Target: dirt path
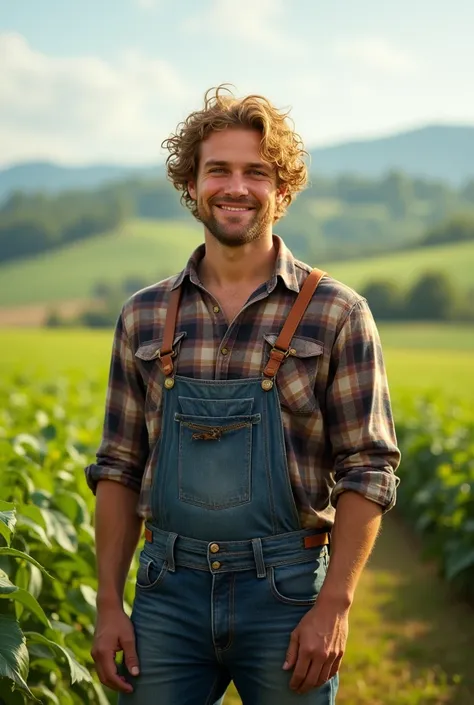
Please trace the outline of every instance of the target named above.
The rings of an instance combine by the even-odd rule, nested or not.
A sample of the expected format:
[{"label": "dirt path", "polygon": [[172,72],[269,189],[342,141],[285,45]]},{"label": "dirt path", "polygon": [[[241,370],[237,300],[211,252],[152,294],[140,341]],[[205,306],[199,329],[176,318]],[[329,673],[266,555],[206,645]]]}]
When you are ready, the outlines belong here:
[{"label": "dirt path", "polygon": [[68,318],[76,316],[88,305],[89,301],[80,299],[48,303],[41,303],[10,307],[0,307],[0,327],[38,327],[43,325],[49,313],[53,310],[58,313],[63,317]]},{"label": "dirt path", "polygon": [[[349,643],[341,670],[341,682],[337,705],[474,705],[474,670],[472,663],[474,648],[474,609],[458,603],[444,582],[439,579],[433,566],[422,561],[420,548],[411,531],[391,511],[385,519],[383,530],[367,568],[360,582],[355,603],[351,611]],[[234,691],[229,691],[224,705],[236,705],[241,702]]]}]

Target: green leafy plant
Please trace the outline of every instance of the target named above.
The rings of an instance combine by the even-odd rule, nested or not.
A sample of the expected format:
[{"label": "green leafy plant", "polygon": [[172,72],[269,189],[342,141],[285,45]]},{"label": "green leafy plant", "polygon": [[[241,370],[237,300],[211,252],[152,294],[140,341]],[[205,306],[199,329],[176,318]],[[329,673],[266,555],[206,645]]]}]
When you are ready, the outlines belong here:
[{"label": "green leafy plant", "polygon": [[[0,391],[0,479],[3,500],[0,508],[0,704],[15,705],[37,702],[70,705],[86,703],[105,705],[114,702],[115,694],[106,691],[98,681],[90,654],[96,611],[96,571],[92,517],[93,496],[86,486],[83,469],[97,442],[99,414],[95,415],[94,383],[61,382],[36,385],[18,379]],[[132,585],[127,585],[127,610],[133,598]]]}]

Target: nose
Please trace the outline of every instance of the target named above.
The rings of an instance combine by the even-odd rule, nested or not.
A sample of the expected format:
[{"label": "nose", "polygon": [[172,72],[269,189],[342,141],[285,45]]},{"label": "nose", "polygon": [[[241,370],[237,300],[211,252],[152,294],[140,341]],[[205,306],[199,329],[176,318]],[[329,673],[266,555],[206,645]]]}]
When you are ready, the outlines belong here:
[{"label": "nose", "polygon": [[235,198],[243,197],[248,195],[248,188],[246,184],[244,175],[238,172],[234,172],[229,174],[228,178],[225,185],[225,195],[230,197]]}]

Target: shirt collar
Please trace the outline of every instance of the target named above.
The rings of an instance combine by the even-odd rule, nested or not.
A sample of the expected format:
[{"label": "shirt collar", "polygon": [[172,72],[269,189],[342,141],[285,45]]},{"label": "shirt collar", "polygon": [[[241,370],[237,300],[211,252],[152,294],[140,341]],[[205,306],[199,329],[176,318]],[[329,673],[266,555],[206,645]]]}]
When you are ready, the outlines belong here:
[{"label": "shirt collar", "polygon": [[[277,235],[273,233],[273,240],[277,250],[277,254],[274,271],[272,277],[267,283],[267,289],[268,293],[274,290],[277,284],[278,278],[280,278],[288,289],[297,293],[301,291],[296,274],[295,259],[291,252],[286,246],[282,239]],[[181,286],[185,278],[189,278],[192,283],[198,286],[202,286],[197,272],[200,260],[204,257],[205,251],[205,244],[203,243],[197,247],[191,255],[185,267],[177,277],[171,289],[175,289]]]}]

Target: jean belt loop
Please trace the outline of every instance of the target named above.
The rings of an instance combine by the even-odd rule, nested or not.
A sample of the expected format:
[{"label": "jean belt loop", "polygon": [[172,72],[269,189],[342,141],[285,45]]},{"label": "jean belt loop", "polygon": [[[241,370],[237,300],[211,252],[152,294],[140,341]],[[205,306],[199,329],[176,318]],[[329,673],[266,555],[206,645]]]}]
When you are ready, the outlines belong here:
[{"label": "jean belt loop", "polygon": [[257,572],[257,578],[266,578],[266,568],[263,556],[263,552],[262,543],[260,538],[255,538],[257,539],[252,539],[252,546]]},{"label": "jean belt loop", "polygon": [[176,539],[178,538],[178,534],[170,532],[167,537],[166,550],[166,559],[168,566],[168,570],[171,572],[175,572],[175,563],[174,550]]}]

